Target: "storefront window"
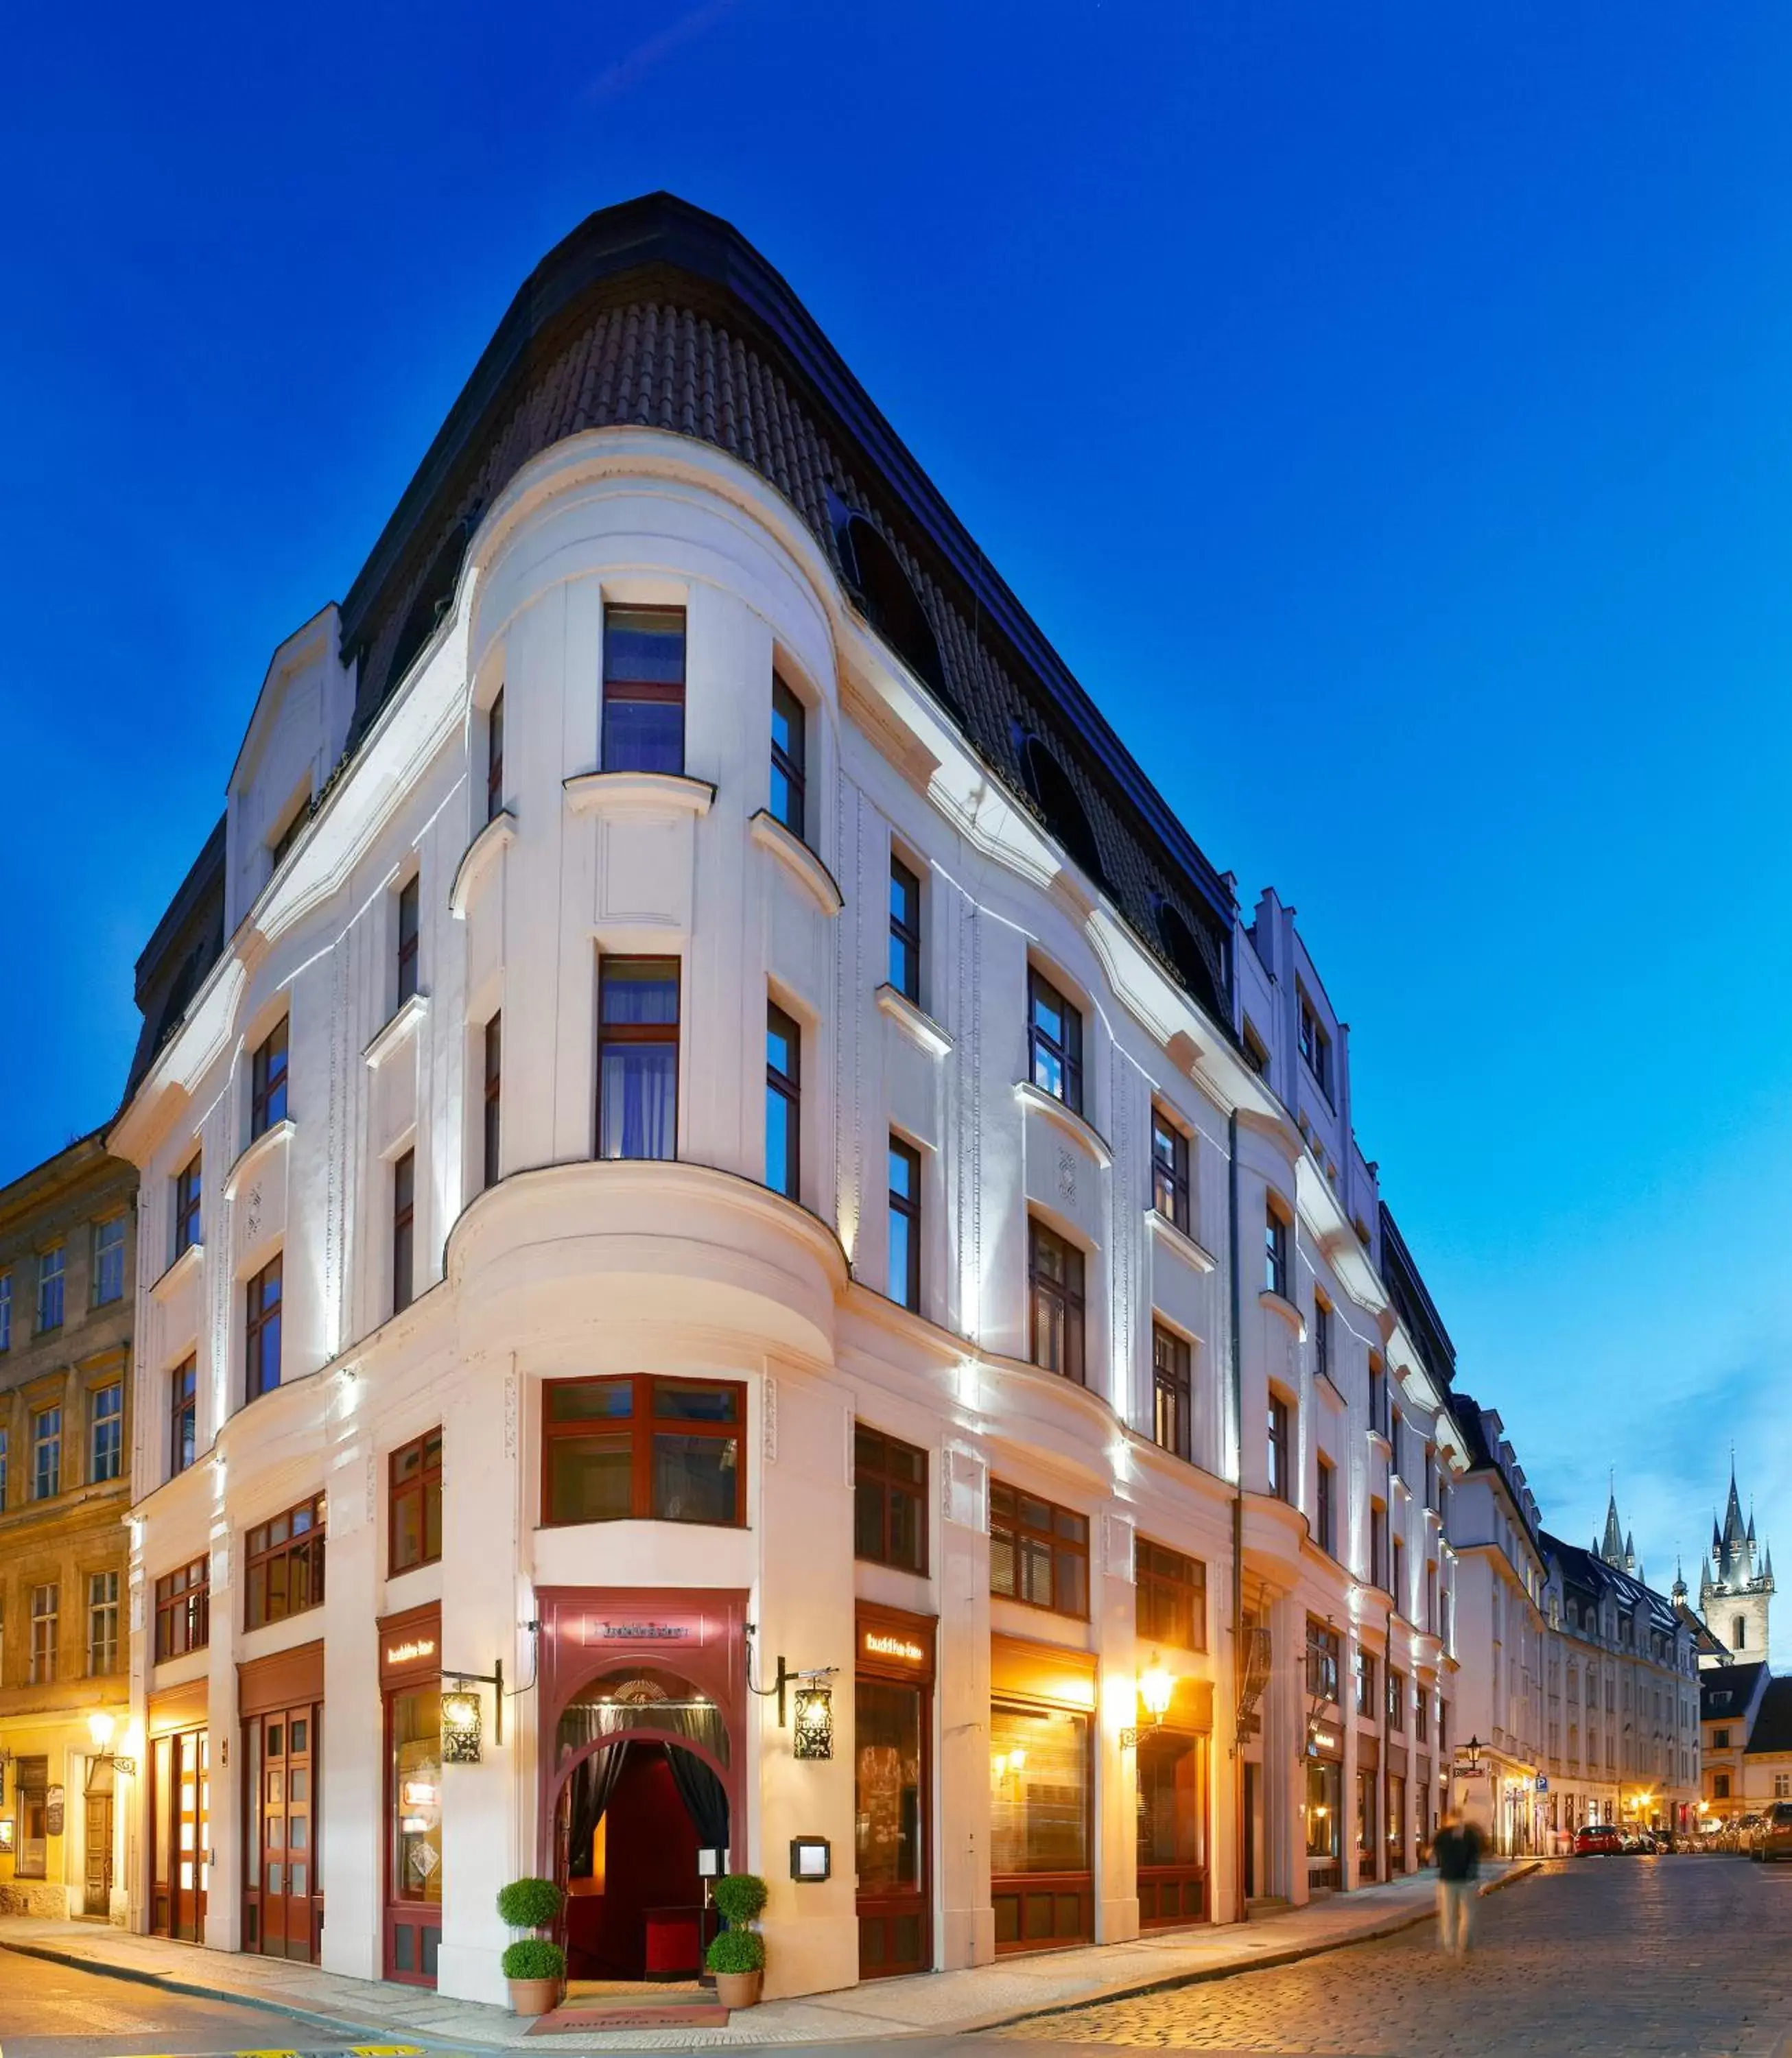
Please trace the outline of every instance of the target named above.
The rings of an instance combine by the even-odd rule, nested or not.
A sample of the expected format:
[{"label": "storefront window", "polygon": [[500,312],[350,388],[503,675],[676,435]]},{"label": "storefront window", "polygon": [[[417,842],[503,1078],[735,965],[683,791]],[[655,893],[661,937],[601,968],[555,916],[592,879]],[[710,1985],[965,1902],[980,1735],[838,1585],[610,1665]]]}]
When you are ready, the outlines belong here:
[{"label": "storefront window", "polygon": [[1204,1865],[1206,1861],[1207,1751],[1206,1738],[1161,1736],[1140,1742],[1138,1766],[1138,1864],[1141,1868],[1154,1865]]},{"label": "storefront window", "polygon": [[1341,1767],[1333,1761],[1309,1758],[1306,1768],[1306,1853],[1309,1859],[1337,1861],[1341,1853]]},{"label": "storefront window", "polygon": [[923,1689],[860,1679],[856,1685],[856,1848],[858,1892],[863,1897],[916,1891],[921,1886],[921,1806]]},{"label": "storefront window", "polygon": [[991,1718],[991,1871],[997,1875],[1082,1872],[1088,1869],[1089,1718],[1070,1710],[1024,1710],[995,1706]]},{"label": "storefront window", "polygon": [[391,1755],[394,1897],[399,1901],[439,1907],[442,1898],[440,1698],[439,1688],[433,1687],[391,1696]]}]

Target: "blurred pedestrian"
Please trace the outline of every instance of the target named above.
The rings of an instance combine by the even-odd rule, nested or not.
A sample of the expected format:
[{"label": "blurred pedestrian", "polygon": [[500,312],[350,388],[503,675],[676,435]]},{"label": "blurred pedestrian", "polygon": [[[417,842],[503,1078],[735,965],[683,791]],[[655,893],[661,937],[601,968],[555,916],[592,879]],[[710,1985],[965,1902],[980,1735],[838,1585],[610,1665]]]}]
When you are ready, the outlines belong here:
[{"label": "blurred pedestrian", "polygon": [[1478,1888],[1477,1873],[1484,1840],[1474,1823],[1464,1821],[1451,1808],[1441,1818],[1432,1844],[1432,1854],[1438,1869],[1437,1901],[1440,1946],[1446,1953],[1466,1959],[1472,1947],[1472,1913]]}]

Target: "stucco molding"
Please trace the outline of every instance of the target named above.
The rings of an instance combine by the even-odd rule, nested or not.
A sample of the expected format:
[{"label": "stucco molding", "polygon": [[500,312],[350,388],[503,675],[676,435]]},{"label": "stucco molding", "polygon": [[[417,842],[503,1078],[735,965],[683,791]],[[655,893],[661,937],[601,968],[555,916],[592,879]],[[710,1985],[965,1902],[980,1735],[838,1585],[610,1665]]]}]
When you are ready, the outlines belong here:
[{"label": "stucco molding", "polygon": [[515,812],[507,808],[500,811],[483,826],[469,844],[456,870],[449,895],[450,913],[456,920],[465,920],[472,892],[482,878],[495,865],[502,852],[515,841],[518,824]]},{"label": "stucco molding", "polygon": [[759,809],[749,819],[749,828],[754,842],[773,855],[797,879],[823,913],[830,917],[838,915],[844,904],[844,896],[832,872],[819,856],[766,809]]}]

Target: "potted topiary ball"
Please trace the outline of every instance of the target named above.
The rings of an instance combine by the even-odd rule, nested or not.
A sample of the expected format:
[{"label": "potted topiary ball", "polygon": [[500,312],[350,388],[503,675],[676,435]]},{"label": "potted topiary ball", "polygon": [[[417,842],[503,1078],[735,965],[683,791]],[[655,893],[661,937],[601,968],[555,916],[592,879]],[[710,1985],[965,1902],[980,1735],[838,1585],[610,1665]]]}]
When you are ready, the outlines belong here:
[{"label": "potted topiary ball", "polygon": [[[562,1946],[550,1939],[533,1935],[512,1941],[502,1954],[501,1969],[508,1983],[511,2009],[519,2016],[541,2016],[558,2006],[563,1988],[566,1959]],[[565,1898],[560,1888],[550,1880],[526,1877],[500,1889],[495,1900],[499,1915],[511,1928],[539,1930],[557,1920]]]},{"label": "potted topiary ball", "polygon": [[764,1939],[751,1925],[763,1910],[769,1894],[765,1880],[750,1873],[726,1875],[716,1882],[712,1898],[727,1925],[712,1941],[705,1956],[705,1969],[715,1977],[718,2002],[731,2010],[755,2005],[759,2000],[765,1958]]}]

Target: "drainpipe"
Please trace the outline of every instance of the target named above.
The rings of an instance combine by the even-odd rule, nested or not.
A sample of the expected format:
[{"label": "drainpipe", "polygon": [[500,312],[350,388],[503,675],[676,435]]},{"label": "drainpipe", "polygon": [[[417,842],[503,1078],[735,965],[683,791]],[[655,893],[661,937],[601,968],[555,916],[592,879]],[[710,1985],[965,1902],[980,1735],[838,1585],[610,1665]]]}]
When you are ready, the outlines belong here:
[{"label": "drainpipe", "polygon": [[1230,1321],[1229,1361],[1230,1406],[1236,1472],[1232,1516],[1232,1617],[1234,1657],[1234,1810],[1236,1821],[1234,1921],[1242,1922],[1247,1917],[1245,1889],[1246,1839],[1251,1833],[1246,1814],[1244,1741],[1237,1730],[1238,1688],[1242,1675],[1244,1617],[1242,1363],[1241,1348],[1242,1293],[1239,1237],[1238,1118],[1235,1106],[1229,1117],[1230,1160],[1228,1238],[1230,1265]]}]

